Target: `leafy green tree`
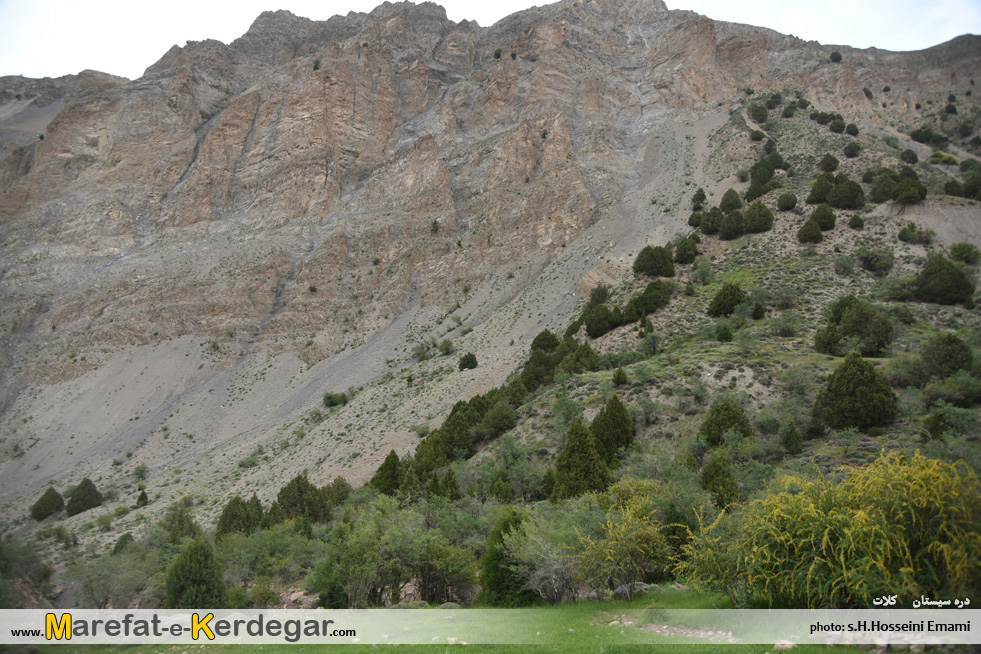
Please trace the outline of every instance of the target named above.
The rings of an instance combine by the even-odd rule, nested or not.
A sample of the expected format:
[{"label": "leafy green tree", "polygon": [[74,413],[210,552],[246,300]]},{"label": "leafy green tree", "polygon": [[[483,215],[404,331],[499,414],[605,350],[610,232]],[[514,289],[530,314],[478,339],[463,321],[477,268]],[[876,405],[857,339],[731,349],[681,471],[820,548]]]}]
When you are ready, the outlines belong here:
[{"label": "leafy green tree", "polygon": [[460,371],[464,370],[477,368],[478,364],[475,354],[468,352],[461,357],[458,365]]},{"label": "leafy green tree", "polygon": [[653,247],[649,246],[645,246],[638,255],[634,263],[633,268],[634,272],[640,274],[644,274],[655,277],[673,277],[675,272],[670,251],[666,248],[662,246]]},{"label": "leafy green tree", "polygon": [[744,205],[739,195],[734,189],[731,188],[725,192],[720,202],[719,207],[723,214],[727,214],[740,208]]},{"label": "leafy green tree", "polygon": [[166,578],[166,597],[163,608],[174,609],[224,609],[228,603],[227,591],[223,578],[223,573],[210,544],[202,538],[196,538],[189,542],[168,567]]},{"label": "leafy green tree", "polygon": [[953,333],[942,333],[930,339],[924,346],[920,354],[921,364],[927,376],[942,379],[949,377],[959,370],[971,372],[974,362],[974,357],[970,346]]},{"label": "leafy green tree", "polygon": [[62,497],[53,487],[49,486],[37,501],[30,507],[30,514],[33,519],[39,522],[56,513],[60,512],[64,506],[64,502]]},{"label": "leafy green tree", "polygon": [[812,411],[813,419],[819,424],[836,429],[853,427],[864,430],[874,426],[887,426],[894,421],[896,414],[896,398],[888,381],[884,374],[862,358],[859,353],[852,351],[819,391]]},{"label": "leafy green tree", "polygon": [[513,561],[509,556],[504,541],[505,537],[515,531],[520,529],[527,516],[522,510],[508,505],[502,511],[489,535],[485,552],[481,562],[481,572],[480,576],[481,592],[477,600],[480,604],[498,607],[511,607],[528,605],[535,602],[537,596],[530,590],[526,588],[523,580],[512,568]]},{"label": "leafy green tree", "polygon": [[615,386],[622,386],[626,384],[628,380],[627,376],[625,372],[622,367],[618,367],[614,372],[612,376],[611,380]]},{"label": "leafy green tree", "polygon": [[96,507],[101,505],[103,501],[103,497],[94,484],[90,479],[86,477],[80,483],[72,493],[65,507],[68,516],[72,516]]},{"label": "leafy green tree", "polygon": [[796,207],[798,200],[797,196],[793,193],[788,192],[780,195],[777,200],[777,208],[781,211],[788,211],[792,210]]},{"label": "leafy green tree", "polygon": [[618,450],[629,446],[633,443],[634,435],[634,426],[625,406],[616,394],[610,396],[605,406],[594,419],[590,426],[590,431],[599,454],[605,459],[608,464],[613,461]]},{"label": "leafy green tree", "polygon": [[160,524],[167,536],[168,544],[179,545],[185,538],[196,538],[202,534],[201,528],[194,520],[191,511],[191,500],[188,496],[170,504],[167,508]]},{"label": "leafy green tree", "polygon": [[506,400],[502,399],[497,402],[485,415],[482,421],[483,432],[489,438],[495,438],[499,436],[503,433],[515,427],[516,421],[514,410]]},{"label": "leafy green tree", "polygon": [[580,418],[576,417],[570,424],[567,433],[565,446],[559,454],[556,463],[556,479],[553,497],[557,499],[576,497],[588,492],[604,490],[609,482],[609,471],[598,450],[595,440]]},{"label": "leafy green tree", "polygon": [[733,401],[729,399],[722,399],[714,403],[699,428],[699,432],[705,439],[709,447],[715,447],[724,444],[724,433],[734,431],[745,437],[752,437],[754,433],[748,417],[742,409]]},{"label": "leafy green tree", "polygon": [[950,305],[967,301],[974,294],[974,285],[963,271],[954,263],[942,256],[938,256],[930,260],[916,279],[915,293],[918,300],[937,304]]},{"label": "leafy green tree", "polygon": [[740,289],[738,285],[726,282],[714,297],[707,311],[708,315],[714,317],[726,316],[730,315],[745,297],[745,293]]}]

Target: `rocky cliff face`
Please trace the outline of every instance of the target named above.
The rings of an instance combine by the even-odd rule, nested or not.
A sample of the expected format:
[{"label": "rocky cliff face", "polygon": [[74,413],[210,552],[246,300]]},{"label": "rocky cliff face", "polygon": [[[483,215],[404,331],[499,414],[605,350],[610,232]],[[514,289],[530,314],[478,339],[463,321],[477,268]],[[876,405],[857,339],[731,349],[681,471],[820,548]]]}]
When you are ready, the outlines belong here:
[{"label": "rocky cliff face", "polygon": [[[169,419],[211,449],[315,406],[318,394],[368,382],[406,361],[412,343],[445,333],[451,312],[478,329],[507,305],[511,342],[566,318],[579,280],[600,255],[635,253],[633,226],[613,233],[614,221],[649,221],[642,233],[668,236],[685,223],[682,202],[650,212],[651,188],[683,196],[685,181],[703,181],[693,126],[723,111],[748,88],[799,88],[815,105],[874,120],[862,87],[894,86],[893,104],[874,115],[908,119],[915,105],[967,85],[980,60],[976,36],[915,54],[844,49],[844,65],[826,64],[831,48],[753,27],[721,23],[687,12],[671,12],[658,0],[565,0],[512,15],[489,28],[450,21],[436,4],[386,3],[375,10],[318,23],[280,11],[261,15],[246,34],[230,45],[208,41],[173,48],[134,82],[90,72],[57,80],[0,79],[0,364],[0,448],[4,455],[0,496],[9,500],[75,468],[51,455],[77,434],[74,456],[100,466],[121,448],[143,447]],[[282,365],[318,373],[274,391],[283,412],[252,419],[213,397],[231,397],[234,375],[250,370],[246,393],[255,392],[259,371]],[[511,368],[491,334],[472,346],[499,363],[482,383],[498,383]],[[522,292],[550,283],[556,302],[536,307],[513,304]],[[457,399],[458,389],[433,405],[433,416]],[[172,348],[151,370],[140,358]]]}]

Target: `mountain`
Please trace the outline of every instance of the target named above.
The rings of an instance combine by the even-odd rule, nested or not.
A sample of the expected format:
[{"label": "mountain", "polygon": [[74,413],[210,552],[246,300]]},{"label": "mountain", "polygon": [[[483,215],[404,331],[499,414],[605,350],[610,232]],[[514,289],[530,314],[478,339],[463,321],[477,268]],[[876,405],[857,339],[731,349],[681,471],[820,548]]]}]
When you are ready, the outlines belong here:
[{"label": "mountain", "polygon": [[[173,48],[135,81],[89,71],[55,80],[0,78],[0,502],[14,527],[24,527],[29,504],[52,482],[62,486],[89,477],[126,495],[134,493],[134,469],[142,465],[159,506],[188,493],[212,498],[255,490],[268,501],[283,482],[304,469],[320,485],[342,474],[356,485],[368,479],[389,451],[410,452],[425,429],[437,427],[455,402],[501,385],[525,358],[532,338],[546,327],[561,334],[592,287],[624,281],[641,246],[662,244],[688,228],[690,197],[698,186],[719,197],[754,156],[734,119],[751,98],[790,89],[818,110],[842,113],[879,141],[898,140],[930,156],[904,134],[954,95],[969,132],[954,139],[962,153],[977,130],[978,105],[971,93],[981,62],[981,38],[967,35],[925,51],[902,53],[827,45],[666,8],[660,0],[567,0],[514,14],[487,28],[449,20],[437,4],[386,3],[371,11],[315,22],[282,11],[262,13],[245,35],[229,45],[207,40]],[[414,362],[444,339],[478,358],[477,369],[458,371],[457,355]],[[976,217],[977,205],[953,209],[948,241],[978,238],[962,217]],[[342,409],[325,413],[323,395],[350,391],[351,400]]]}]

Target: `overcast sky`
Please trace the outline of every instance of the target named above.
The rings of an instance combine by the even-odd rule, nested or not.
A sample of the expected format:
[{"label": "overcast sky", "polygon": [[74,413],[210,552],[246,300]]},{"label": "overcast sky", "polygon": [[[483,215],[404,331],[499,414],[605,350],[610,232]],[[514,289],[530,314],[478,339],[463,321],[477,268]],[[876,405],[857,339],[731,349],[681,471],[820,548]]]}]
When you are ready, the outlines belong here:
[{"label": "overcast sky", "polygon": [[[228,3],[209,0],[169,0],[165,3],[136,0],[0,0],[0,75],[24,75],[30,77],[53,77],[93,69],[135,79],[174,44],[183,46],[188,40],[216,39],[228,43],[244,33],[258,14],[265,10],[286,9],[298,15],[320,20],[351,11],[370,11],[380,0],[237,0]],[[715,19],[759,25],[821,43],[900,50],[914,50],[929,47],[966,33],[981,34],[981,0],[785,0],[665,0],[670,9],[690,9]],[[471,19],[486,27],[511,13],[534,5],[526,0],[499,0],[490,3],[467,0],[442,0],[450,20]]]}]

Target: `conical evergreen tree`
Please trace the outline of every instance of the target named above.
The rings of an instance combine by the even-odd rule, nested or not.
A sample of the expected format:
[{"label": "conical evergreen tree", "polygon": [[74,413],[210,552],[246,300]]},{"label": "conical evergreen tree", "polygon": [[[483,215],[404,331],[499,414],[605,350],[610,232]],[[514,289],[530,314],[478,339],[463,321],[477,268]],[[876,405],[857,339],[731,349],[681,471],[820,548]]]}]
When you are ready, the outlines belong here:
[{"label": "conical evergreen tree", "polygon": [[[257,498],[254,493],[252,498],[247,502],[238,496],[233,497],[225,506],[219,518],[214,539],[218,540],[228,534],[236,532],[251,534],[262,525],[262,511]],[[254,506],[258,504],[258,512]]]},{"label": "conical evergreen tree", "polygon": [[392,449],[369,483],[376,488],[382,493],[387,495],[394,496],[399,487],[399,457]]},{"label": "conical evergreen tree", "polygon": [[873,426],[884,426],[893,423],[896,413],[896,399],[888,380],[885,375],[853,350],[819,391],[812,411],[815,421],[834,429],[854,427],[864,430]]},{"label": "conical evergreen tree", "polygon": [[700,486],[712,494],[713,501],[718,508],[724,508],[738,500],[740,495],[739,487],[728,460],[724,454],[716,453],[702,470]]},{"label": "conical evergreen tree", "polygon": [[974,285],[963,271],[954,263],[942,256],[938,256],[929,261],[921,273],[917,275],[915,293],[918,300],[925,302],[948,305],[964,302],[974,294]]},{"label": "conical evergreen tree", "polygon": [[101,505],[103,501],[103,497],[94,484],[90,479],[84,478],[80,484],[75,489],[65,507],[67,515],[72,516],[90,509]]},{"label": "conical evergreen tree", "polygon": [[196,538],[189,542],[168,568],[166,580],[166,594],[164,608],[173,609],[218,609],[227,607],[227,592],[223,578],[223,573],[215,557],[211,545],[202,538]]},{"label": "conical evergreen tree", "polygon": [[627,447],[633,443],[634,435],[633,423],[624,405],[617,395],[612,395],[608,400],[605,406],[595,418],[589,427],[598,451],[608,464],[612,462],[618,450]]},{"label": "conical evergreen tree", "polygon": [[452,466],[447,466],[446,470],[443,477],[441,487],[442,485],[443,494],[446,498],[452,501],[458,500],[461,496],[457,479]]},{"label": "conical evergreen tree", "polygon": [[49,486],[46,490],[30,509],[30,514],[33,519],[39,522],[52,515],[60,511],[64,508],[64,502],[62,497],[54,488]]},{"label": "conical evergreen tree", "polygon": [[558,456],[556,464],[556,479],[554,493],[556,499],[575,497],[591,491],[602,491],[607,487],[609,480],[609,471],[597,449],[594,439],[579,417],[571,422],[567,433],[566,446]]},{"label": "conical evergreen tree", "polygon": [[136,508],[141,508],[147,505],[149,500],[145,489],[142,489],[136,503]]}]

